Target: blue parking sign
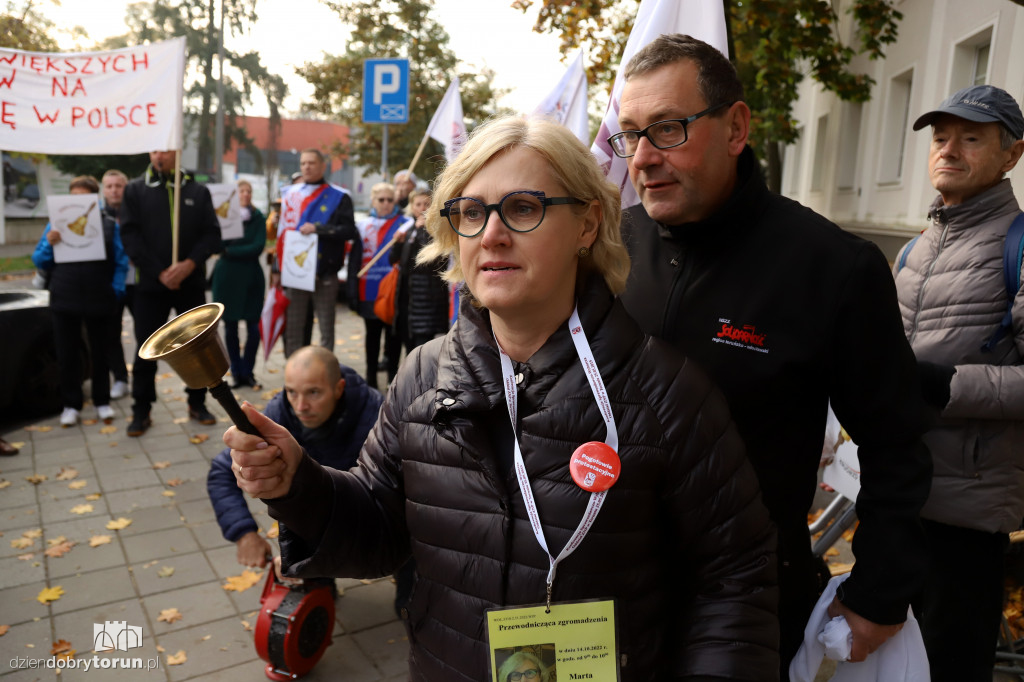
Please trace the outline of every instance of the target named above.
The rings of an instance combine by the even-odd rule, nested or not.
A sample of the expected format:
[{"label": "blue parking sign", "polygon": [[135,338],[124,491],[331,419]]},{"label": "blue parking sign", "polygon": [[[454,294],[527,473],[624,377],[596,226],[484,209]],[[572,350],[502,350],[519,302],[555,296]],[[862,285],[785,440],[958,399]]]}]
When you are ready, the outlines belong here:
[{"label": "blue parking sign", "polygon": [[363,123],[407,123],[409,119],[409,59],[366,59],[364,63],[363,104]]}]

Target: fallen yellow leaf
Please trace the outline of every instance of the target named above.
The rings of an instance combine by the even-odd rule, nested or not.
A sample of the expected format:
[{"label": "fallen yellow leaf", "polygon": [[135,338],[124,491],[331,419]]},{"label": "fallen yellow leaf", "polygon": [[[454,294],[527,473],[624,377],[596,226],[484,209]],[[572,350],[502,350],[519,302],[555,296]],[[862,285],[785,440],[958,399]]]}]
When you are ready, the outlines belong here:
[{"label": "fallen yellow leaf", "polygon": [[109,435],[117,432],[117,426],[113,425],[108,425],[103,427],[98,431],[102,434]]},{"label": "fallen yellow leaf", "polygon": [[79,479],[68,484],[68,488],[72,490],[78,490],[83,488],[87,485],[87,481],[83,479]]},{"label": "fallen yellow leaf", "polygon": [[11,481],[4,479],[0,479],[0,489],[3,489],[11,485]]},{"label": "fallen yellow leaf", "polygon": [[58,600],[65,593],[62,587],[58,585],[53,587],[45,588],[38,594],[36,598],[39,603],[44,604],[49,602]]},{"label": "fallen yellow leaf", "polygon": [[204,442],[209,439],[209,434],[199,433],[200,434],[195,434],[189,437],[189,441],[194,444],[200,444]]},{"label": "fallen yellow leaf", "polygon": [[164,566],[159,569],[157,573],[158,577],[163,578],[174,576],[173,575],[175,571],[174,567],[168,566]]},{"label": "fallen yellow leaf", "polygon": [[279,537],[279,526],[276,520],[266,534],[266,537],[272,539]]},{"label": "fallen yellow leaf", "polygon": [[185,423],[189,421],[189,417],[185,416],[186,417],[182,417],[173,419],[173,423],[176,424],[181,424]]},{"label": "fallen yellow leaf", "polygon": [[10,541],[10,546],[15,549],[26,549],[33,546],[34,542],[32,539],[24,537],[20,538],[16,538]]},{"label": "fallen yellow leaf", "polygon": [[9,444],[16,449],[21,449],[27,444],[24,442],[10,442]]},{"label": "fallen yellow leaf", "polygon": [[78,514],[80,515],[90,513],[94,511],[93,505],[89,504],[80,504],[70,509],[71,513]]},{"label": "fallen yellow leaf", "polygon": [[157,620],[161,622],[166,622],[170,624],[182,619],[184,617],[183,616],[176,607],[161,610]]},{"label": "fallen yellow leaf", "polygon": [[83,426],[89,426],[94,425],[98,423],[98,419],[92,418],[90,419],[85,419],[81,422]]},{"label": "fallen yellow leaf", "polygon": [[167,485],[174,487],[180,486],[184,481],[180,478],[175,478],[167,481]]},{"label": "fallen yellow leaf", "polygon": [[74,467],[61,467],[61,468],[56,476],[56,480],[72,480],[78,477],[79,473]]},{"label": "fallen yellow leaf", "polygon": [[171,461],[161,461],[153,464],[152,467],[155,470],[161,470],[167,468],[171,465]]},{"label": "fallen yellow leaf", "polygon": [[173,497],[175,496],[175,492],[170,490],[163,490],[161,494],[166,497]]},{"label": "fallen yellow leaf", "polygon": [[111,543],[113,537],[109,535],[95,535],[90,538],[89,543],[90,547],[95,547]]},{"label": "fallen yellow leaf", "polygon": [[827,557],[840,556],[840,551],[837,547],[832,547],[825,551],[825,556]]},{"label": "fallen yellow leaf", "polygon": [[10,625],[0,625],[0,637],[4,636],[10,629]]},{"label": "fallen yellow leaf", "polygon": [[265,370],[269,373],[274,374],[279,373],[280,370],[276,368],[268,368]]},{"label": "fallen yellow leaf", "polygon": [[245,620],[241,620],[243,621],[240,621],[243,627],[246,631],[250,631],[253,629],[252,628],[249,622]]},{"label": "fallen yellow leaf", "polygon": [[34,553],[29,553],[25,554],[22,554],[17,556],[18,560],[26,561],[30,560],[34,557]]},{"label": "fallen yellow leaf", "polygon": [[64,542],[54,545],[45,550],[44,553],[47,556],[57,558],[63,557],[68,552],[71,550],[75,543],[68,541],[64,541]]},{"label": "fallen yellow leaf", "polygon": [[47,545],[51,547],[62,543],[67,541],[67,538],[62,535],[57,537],[53,538],[47,540]]},{"label": "fallen yellow leaf", "polygon": [[223,589],[230,591],[235,591],[240,592],[248,589],[262,580],[263,574],[246,569],[243,573],[237,576],[232,576],[227,578],[227,584],[222,585]]},{"label": "fallen yellow leaf", "polygon": [[69,641],[62,639],[60,639],[53,644],[50,653],[53,655],[64,653],[72,651],[71,647],[73,647]]},{"label": "fallen yellow leaf", "polygon": [[176,654],[167,656],[166,659],[168,665],[180,665],[186,662],[187,660],[186,652],[183,650],[179,650]]},{"label": "fallen yellow leaf", "polygon": [[210,634],[203,636],[200,641],[207,641],[211,639],[212,635],[208,635]]},{"label": "fallen yellow leaf", "polygon": [[34,539],[41,538],[43,534],[42,528],[32,529],[33,530],[24,531],[22,534],[23,537]]},{"label": "fallen yellow leaf", "polygon": [[33,474],[35,475],[25,477],[25,480],[36,485],[42,482],[47,480],[47,476],[42,474]]},{"label": "fallen yellow leaf", "polygon": [[173,377],[173,373],[167,372],[169,373],[164,373],[157,376],[155,380],[160,381]]},{"label": "fallen yellow leaf", "polygon": [[157,644],[156,649],[158,653],[163,653],[165,652],[165,648],[160,645],[158,645]]},{"label": "fallen yellow leaf", "polygon": [[102,495],[101,493],[93,493],[86,495],[85,498],[88,501],[95,501],[101,499]]},{"label": "fallen yellow leaf", "polygon": [[106,528],[110,530],[120,530],[125,528],[130,525],[131,525],[132,521],[127,518],[121,517],[116,520],[111,520],[106,524]]},{"label": "fallen yellow leaf", "polygon": [[51,431],[54,428],[51,426],[41,426],[33,425],[25,427],[25,431],[44,433]]}]

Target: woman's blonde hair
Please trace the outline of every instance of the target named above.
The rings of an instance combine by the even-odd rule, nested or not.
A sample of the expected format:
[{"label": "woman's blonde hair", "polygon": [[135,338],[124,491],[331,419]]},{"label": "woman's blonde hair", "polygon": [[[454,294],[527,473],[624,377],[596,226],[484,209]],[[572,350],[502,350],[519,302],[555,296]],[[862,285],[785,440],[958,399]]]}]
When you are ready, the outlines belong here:
[{"label": "woman's blonde hair", "polygon": [[391,193],[394,195],[396,191],[395,186],[389,183],[383,182],[374,184],[371,188],[371,201],[377,197],[382,192],[386,191]]},{"label": "woman's blonde hair", "polygon": [[[519,147],[531,149],[545,158],[556,181],[564,187],[567,194],[587,202],[598,201],[603,214],[589,256],[580,258],[580,270],[601,273],[612,293],[618,294],[624,289],[630,266],[629,256],[621,238],[620,229],[621,210],[619,189],[607,181],[592,154],[567,128],[549,119],[506,116],[493,119],[475,129],[459,154],[446,168],[435,183],[434,195],[437,199],[428,212],[426,226],[433,239],[418,255],[417,263],[426,263],[451,256],[450,267],[442,276],[451,283],[464,281],[458,246],[458,236],[439,212],[444,200],[458,197],[477,172],[494,157],[508,150]],[[586,212],[587,206],[577,206],[573,208],[579,216]]]}]

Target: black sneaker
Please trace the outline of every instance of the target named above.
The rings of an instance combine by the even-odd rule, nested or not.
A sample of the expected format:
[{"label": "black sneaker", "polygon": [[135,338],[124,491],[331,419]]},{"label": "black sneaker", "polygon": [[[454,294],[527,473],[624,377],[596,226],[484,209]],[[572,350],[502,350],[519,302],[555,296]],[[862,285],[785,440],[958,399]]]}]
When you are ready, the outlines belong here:
[{"label": "black sneaker", "polygon": [[144,434],[153,423],[148,415],[134,415],[126,431],[127,436],[132,437],[138,437]]},{"label": "black sneaker", "polygon": [[189,407],[189,417],[197,421],[203,425],[212,425],[216,423],[216,418],[203,406]]}]

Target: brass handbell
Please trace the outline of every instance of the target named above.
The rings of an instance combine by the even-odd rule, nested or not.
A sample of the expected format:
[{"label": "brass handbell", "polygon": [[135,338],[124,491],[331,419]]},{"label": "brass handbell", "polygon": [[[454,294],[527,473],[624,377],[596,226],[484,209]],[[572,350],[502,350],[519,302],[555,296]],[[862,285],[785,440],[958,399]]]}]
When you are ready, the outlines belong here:
[{"label": "brass handbell", "polygon": [[217,326],[225,307],[219,303],[207,303],[180,314],[155,331],[139,348],[139,358],[155,361],[165,360],[190,389],[209,388],[211,394],[228,413],[235,425],[244,432],[259,436],[258,431],[251,425],[223,378],[229,367],[229,359],[225,345],[217,331]]}]

